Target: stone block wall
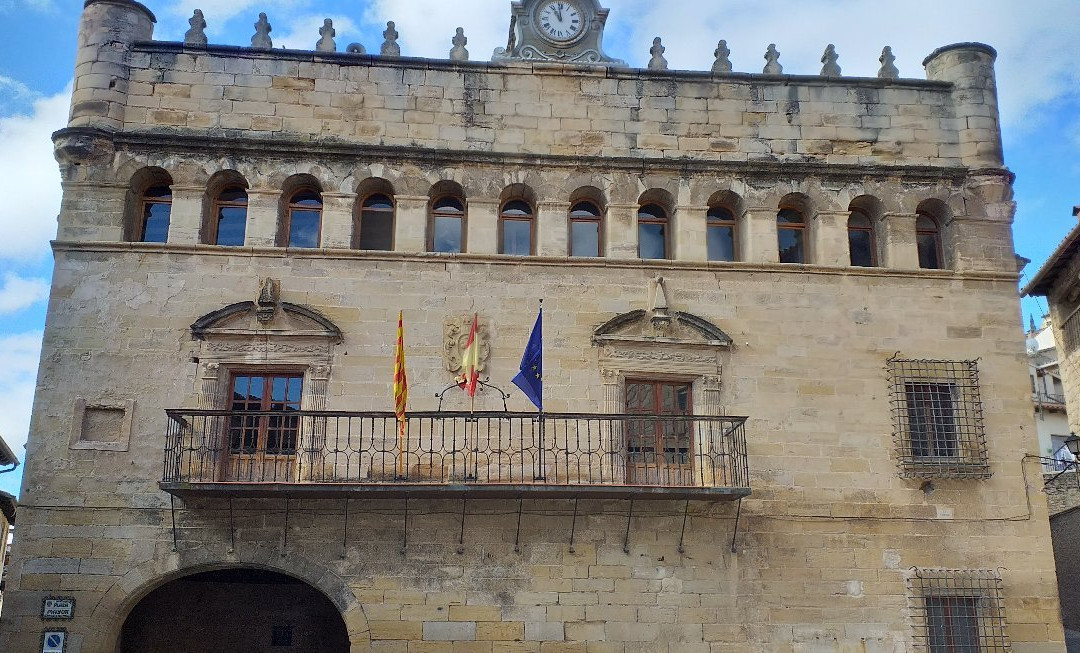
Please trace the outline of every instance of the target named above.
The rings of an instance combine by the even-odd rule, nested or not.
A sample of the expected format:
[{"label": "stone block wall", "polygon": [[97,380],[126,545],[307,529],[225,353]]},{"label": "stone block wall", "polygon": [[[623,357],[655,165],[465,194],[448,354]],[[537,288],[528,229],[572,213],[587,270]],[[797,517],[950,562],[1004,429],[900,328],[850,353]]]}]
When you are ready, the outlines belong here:
[{"label": "stone block wall", "polygon": [[[41,644],[41,598],[59,594],[78,598],[68,651],[112,651],[127,613],[144,595],[174,578],[209,569],[248,567],[281,571],[320,589],[341,612],[355,652],[547,651],[911,651],[915,641],[910,581],[914,568],[1001,569],[1008,637],[1017,653],[1064,651],[1046,507],[1042,497],[1018,305],[1011,233],[1011,176],[1000,166],[991,49],[971,44],[943,49],[928,59],[929,81],[707,75],[522,64],[486,65],[151,43],[152,14],[129,0],[91,0],[85,10],[71,125],[55,138],[65,184],[53,284],[0,650],[30,650]],[[305,373],[306,403],[330,410],[388,410],[397,311],[404,310],[411,410],[435,410],[434,392],[452,382],[443,354],[445,322],[478,312],[490,335],[486,375],[509,387],[542,297],[545,301],[546,410],[618,413],[624,379],[661,377],[692,382],[718,413],[745,416],[752,496],[729,503],[555,499],[421,500],[400,500],[171,498],[160,489],[169,408],[202,406],[217,370],[280,365]],[[913,359],[978,360],[989,479],[925,479],[899,475],[886,361],[898,352]],[[341,330],[340,342],[283,346],[279,338],[300,337],[287,319],[210,341],[192,337],[198,318],[256,296],[267,278],[280,281],[280,300],[318,311]],[[727,349],[651,341],[622,348],[594,344],[594,329],[620,314],[651,307],[656,276],[663,276],[671,309],[702,317],[732,337]],[[314,181],[325,201],[319,249],[277,248],[282,195],[298,174]],[[225,170],[244,179],[250,193],[243,247],[208,246],[202,234],[211,188]],[[173,195],[168,243],[130,243],[139,182],[150,170],[167,174]],[[430,201],[447,184],[456,184],[467,203],[467,251],[460,255],[426,253]],[[508,188],[529,190],[537,204],[535,257],[498,255],[498,205]],[[394,251],[366,252],[351,248],[357,202],[371,185],[394,190]],[[586,260],[566,256],[567,211],[580,189],[595,189],[603,206],[605,256]],[[643,262],[637,256],[637,207],[658,196],[672,216],[673,259]],[[874,207],[881,268],[847,266],[846,217],[858,197]],[[705,260],[705,213],[719,197],[737,216],[740,256],[734,263]],[[777,263],[776,211],[787,201],[805,208],[810,258],[804,266]],[[129,432],[107,447],[75,442],[77,406],[123,409]],[[916,215],[930,209],[943,221],[946,267],[920,270],[914,246]],[[477,409],[503,408],[491,393],[480,395]],[[452,393],[443,408],[465,410],[466,399]],[[509,409],[529,410],[527,399],[514,392]]]}]

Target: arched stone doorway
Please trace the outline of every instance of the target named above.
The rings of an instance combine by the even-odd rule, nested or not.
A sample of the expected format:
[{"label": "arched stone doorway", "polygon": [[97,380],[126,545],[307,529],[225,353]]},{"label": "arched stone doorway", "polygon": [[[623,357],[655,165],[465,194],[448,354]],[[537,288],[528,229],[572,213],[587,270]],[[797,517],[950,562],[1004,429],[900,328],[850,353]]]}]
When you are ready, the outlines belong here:
[{"label": "arched stone doorway", "polygon": [[334,604],[323,594],[303,581],[276,572],[243,568],[196,573],[173,580],[147,594],[131,611],[124,623],[118,650],[122,653],[206,653],[213,651],[228,651],[238,653],[309,651],[332,653],[348,653],[350,646],[346,624]]}]

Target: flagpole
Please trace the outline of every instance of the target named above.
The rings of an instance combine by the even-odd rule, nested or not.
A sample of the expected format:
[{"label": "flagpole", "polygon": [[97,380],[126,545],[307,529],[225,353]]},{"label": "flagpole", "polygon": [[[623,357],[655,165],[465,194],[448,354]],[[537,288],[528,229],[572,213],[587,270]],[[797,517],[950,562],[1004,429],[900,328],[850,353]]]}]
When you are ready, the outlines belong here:
[{"label": "flagpole", "polygon": [[[541,405],[538,409],[539,422],[540,448],[539,460],[540,464],[539,473],[536,480],[546,480],[546,469],[545,465],[546,459],[545,424],[543,404],[543,398],[541,394]],[[539,298],[539,307],[541,334],[541,343],[543,340],[543,322],[542,315],[544,298]],[[540,362],[540,369],[545,370],[543,363],[543,347],[541,347]],[[541,384],[541,393],[543,386]]]}]

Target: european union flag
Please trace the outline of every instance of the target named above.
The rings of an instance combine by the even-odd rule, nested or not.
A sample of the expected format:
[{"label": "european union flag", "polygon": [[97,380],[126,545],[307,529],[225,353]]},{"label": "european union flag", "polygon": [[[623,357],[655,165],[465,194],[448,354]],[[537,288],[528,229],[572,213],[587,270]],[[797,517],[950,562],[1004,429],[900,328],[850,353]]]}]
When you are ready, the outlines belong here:
[{"label": "european union flag", "polygon": [[513,378],[512,382],[517,385],[539,410],[543,412],[543,372],[542,365],[543,359],[542,350],[542,308],[537,318],[521,361],[519,373]]}]

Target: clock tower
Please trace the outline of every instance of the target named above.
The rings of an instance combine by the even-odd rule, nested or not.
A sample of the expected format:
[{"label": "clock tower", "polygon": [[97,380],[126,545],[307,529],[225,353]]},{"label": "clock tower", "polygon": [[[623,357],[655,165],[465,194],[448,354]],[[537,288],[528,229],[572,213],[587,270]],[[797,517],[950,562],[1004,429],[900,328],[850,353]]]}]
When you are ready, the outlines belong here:
[{"label": "clock tower", "polygon": [[510,7],[512,11],[510,39],[506,48],[496,48],[492,61],[522,60],[582,64],[626,66],[625,62],[607,56],[602,49],[602,38],[609,10],[601,7],[598,0],[515,0]]}]

